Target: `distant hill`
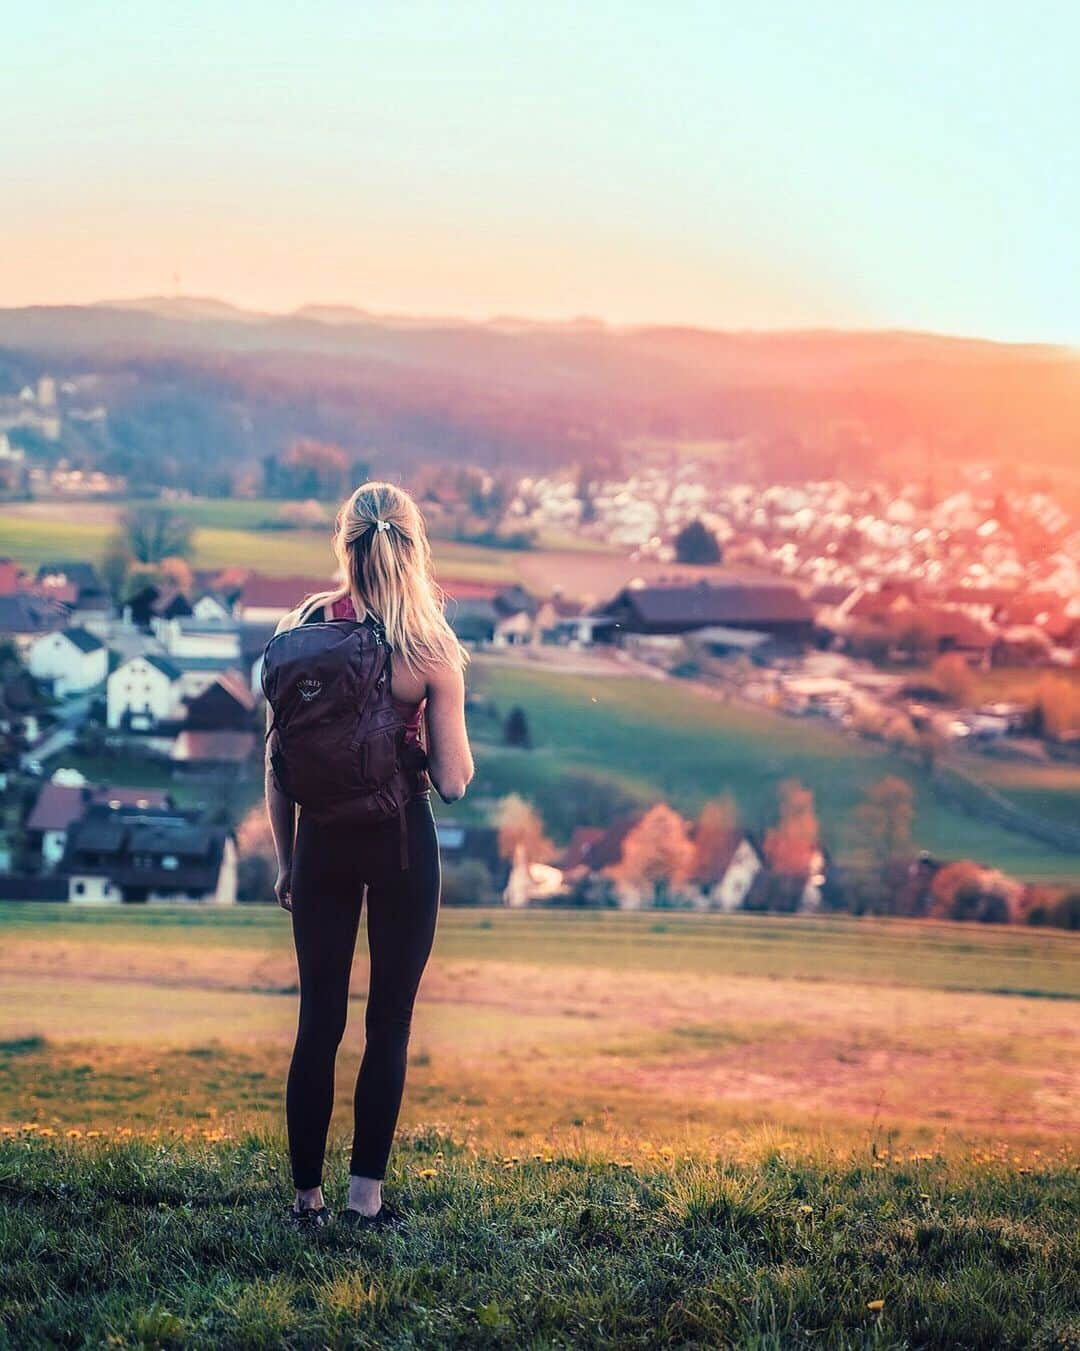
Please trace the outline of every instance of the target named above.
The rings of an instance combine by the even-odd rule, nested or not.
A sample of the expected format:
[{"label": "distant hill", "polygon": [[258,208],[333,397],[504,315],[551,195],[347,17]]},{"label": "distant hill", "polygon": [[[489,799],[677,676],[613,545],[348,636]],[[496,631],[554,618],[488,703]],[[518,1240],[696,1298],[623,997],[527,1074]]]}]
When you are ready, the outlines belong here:
[{"label": "distant hill", "polygon": [[978,458],[1048,474],[1075,469],[1080,438],[1080,353],[1057,347],[1003,344],[906,332],[722,332],[676,327],[612,327],[588,317],[558,324],[503,318],[484,323],[455,319],[386,317],[343,306],[309,306],[291,315],[253,313],[210,299],[181,297],[0,310],[0,378],[7,390],[34,371],[102,375],[113,453],[164,455],[197,468],[208,458],[259,459],[301,434],[332,438],[358,453],[400,464],[454,457],[531,469],[617,454],[641,443],[737,442],[740,472],[771,477],[921,471],[931,462]]}]

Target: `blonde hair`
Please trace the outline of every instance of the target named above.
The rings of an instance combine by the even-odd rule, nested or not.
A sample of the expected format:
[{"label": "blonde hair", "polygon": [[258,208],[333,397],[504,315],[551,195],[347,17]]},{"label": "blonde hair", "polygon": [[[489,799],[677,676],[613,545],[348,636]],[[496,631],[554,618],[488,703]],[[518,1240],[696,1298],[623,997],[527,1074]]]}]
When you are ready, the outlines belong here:
[{"label": "blonde hair", "polygon": [[373,481],[361,485],[343,502],[337,513],[333,547],[342,581],[335,589],[308,595],[283,623],[282,628],[303,622],[314,610],[349,596],[359,618],[369,610],[381,624],[389,645],[413,670],[444,664],[466,666],[468,655],[451,628],[444,614],[445,596],[433,576],[430,548],[422,515],[413,497],[405,490],[387,482]]}]

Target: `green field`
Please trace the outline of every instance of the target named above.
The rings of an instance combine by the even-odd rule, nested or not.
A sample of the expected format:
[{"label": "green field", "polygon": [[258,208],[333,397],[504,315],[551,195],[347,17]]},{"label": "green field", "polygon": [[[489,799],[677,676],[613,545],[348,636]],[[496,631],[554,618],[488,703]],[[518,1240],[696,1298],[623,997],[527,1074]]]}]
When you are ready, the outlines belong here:
[{"label": "green field", "polygon": [[[578,676],[480,660],[476,663],[482,688],[502,715],[515,703],[527,712],[536,749],[520,751],[499,745],[499,724],[475,720],[480,770],[472,792],[484,797],[516,791],[532,798],[553,821],[563,820],[564,775],[573,770],[607,777],[631,795],[647,801],[662,797],[685,813],[695,812],[707,798],[732,791],[746,825],[759,830],[774,819],[777,784],[792,776],[812,787],[826,845],[841,859],[857,851],[851,813],[869,786],[888,773],[908,779],[916,793],[915,842],[943,858],[969,857],[1027,879],[1080,879],[1080,855],[1060,853],[1037,841],[949,808],[935,797],[926,775],[907,759],[816,720],[784,718],[773,713],[715,700],[681,684],[629,677]],[[1080,797],[1076,771],[1055,776],[1052,772],[1033,789],[1044,809],[1052,798],[1054,813],[1067,818]]]},{"label": "green field", "polygon": [[[320,576],[332,568],[329,521],[325,530],[257,529],[262,522],[272,519],[282,503],[257,500],[169,504],[171,508],[196,521],[191,563],[198,568],[242,567],[277,575]],[[0,511],[0,556],[11,556],[28,567],[61,557],[100,561],[114,530],[113,517],[125,504],[32,504],[42,510],[28,515],[13,507]],[[439,541],[440,567],[446,576],[481,581],[507,581],[514,578],[513,553],[450,541]],[[58,542],[57,525],[63,523],[63,540]]]},{"label": "green field", "polygon": [[[449,1346],[1071,1346],[1076,1327],[1076,1171],[1069,1144],[1077,1090],[1077,939],[1062,933],[867,920],[444,910],[414,1023],[409,1084],[387,1186],[407,1216],[400,1230],[351,1236],[331,1229],[307,1244],[280,1223],[291,1196],[282,1124],[284,1082],[297,1008],[289,917],[275,907],[93,909],[6,903],[0,922],[0,1345],[380,1347]],[[327,1199],[336,1207],[345,1189],[352,1080],[361,1050],[365,961],[357,959],[328,1156]]]}]

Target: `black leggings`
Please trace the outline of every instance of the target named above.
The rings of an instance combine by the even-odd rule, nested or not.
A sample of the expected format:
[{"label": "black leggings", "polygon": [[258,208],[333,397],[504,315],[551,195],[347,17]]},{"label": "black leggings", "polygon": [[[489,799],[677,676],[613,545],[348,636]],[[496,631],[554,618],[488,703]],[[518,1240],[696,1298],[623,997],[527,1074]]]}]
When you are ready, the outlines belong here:
[{"label": "black leggings", "polygon": [[366,1045],[355,1088],[351,1175],[383,1179],[403,1093],[413,1003],[435,936],[441,877],[437,838],[429,790],[411,798],[407,805],[409,868],[400,869],[399,818],[361,829],[318,825],[300,812],[292,868],[292,923],[300,980],[299,1028],[287,1080],[286,1111],[293,1184],[303,1191],[321,1185],[326,1141],[333,1104],[336,1053],[346,1026],[349,982],[365,884],[370,975],[366,1014]]}]

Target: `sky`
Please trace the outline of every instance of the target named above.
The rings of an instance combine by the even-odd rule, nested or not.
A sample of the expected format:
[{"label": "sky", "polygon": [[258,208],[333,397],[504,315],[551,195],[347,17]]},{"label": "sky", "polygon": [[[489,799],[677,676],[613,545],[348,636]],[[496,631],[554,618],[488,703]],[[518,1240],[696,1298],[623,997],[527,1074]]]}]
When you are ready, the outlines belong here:
[{"label": "sky", "polygon": [[0,305],[79,303],[110,297],[186,293],[279,312],[308,303],[346,303],[381,312],[687,323],[720,328],[905,327],[1009,340],[1080,343],[1080,80],[1080,6],[1072,0],[770,0],[759,4],[662,0],[419,3],[415,0],[229,0],[55,0],[6,10],[0,173]]}]

